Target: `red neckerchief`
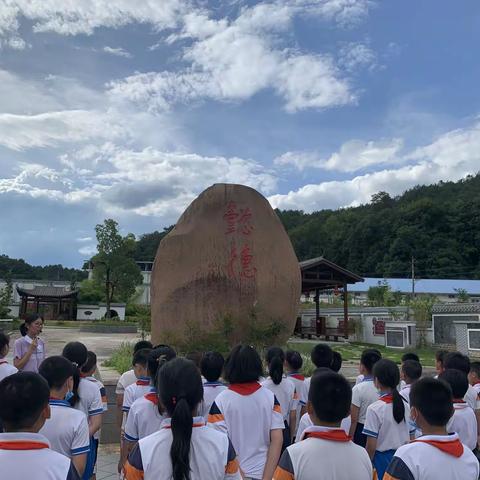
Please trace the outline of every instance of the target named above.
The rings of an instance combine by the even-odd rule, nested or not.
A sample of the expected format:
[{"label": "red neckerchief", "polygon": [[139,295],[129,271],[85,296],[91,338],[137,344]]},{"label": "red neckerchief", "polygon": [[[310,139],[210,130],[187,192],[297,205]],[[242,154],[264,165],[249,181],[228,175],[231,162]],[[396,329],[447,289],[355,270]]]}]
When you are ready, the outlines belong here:
[{"label": "red neckerchief", "polygon": [[393,401],[393,394],[385,394],[387,395],[383,395],[378,399],[388,404],[391,404]]},{"label": "red neckerchief", "polygon": [[12,441],[4,441],[0,442],[0,450],[31,450],[48,449],[49,445],[43,442],[14,440]]},{"label": "red neckerchief", "polygon": [[151,402],[155,405],[158,405],[158,397],[157,393],[153,392],[151,392],[144,395],[144,398]]},{"label": "red neckerchief", "polygon": [[3,364],[8,364],[8,361],[3,359],[1,360],[0,361],[0,365]]},{"label": "red neckerchief", "polygon": [[239,394],[246,396],[251,394],[261,388],[261,385],[257,382],[249,382],[247,383],[238,383],[230,384],[228,388],[233,391]]},{"label": "red neckerchief", "polygon": [[455,405],[455,403],[458,404],[465,404],[466,402],[462,399],[453,399],[452,401]]},{"label": "red neckerchief", "polygon": [[298,380],[304,381],[305,379],[304,375],[297,373],[290,373],[289,376]]},{"label": "red neckerchief", "polygon": [[138,379],[137,378],[136,385],[143,386],[149,386],[150,384],[150,380]]},{"label": "red neckerchief", "polygon": [[335,430],[306,432],[304,439],[311,438],[318,438],[338,442],[349,442],[351,439],[351,437],[345,433],[344,429],[333,429]]},{"label": "red neckerchief", "polygon": [[458,458],[462,456],[464,451],[464,447],[458,438],[454,440],[442,442],[443,441],[427,440],[428,439],[423,440],[420,438],[411,443],[419,442],[428,444],[440,450],[445,453],[453,456]]}]

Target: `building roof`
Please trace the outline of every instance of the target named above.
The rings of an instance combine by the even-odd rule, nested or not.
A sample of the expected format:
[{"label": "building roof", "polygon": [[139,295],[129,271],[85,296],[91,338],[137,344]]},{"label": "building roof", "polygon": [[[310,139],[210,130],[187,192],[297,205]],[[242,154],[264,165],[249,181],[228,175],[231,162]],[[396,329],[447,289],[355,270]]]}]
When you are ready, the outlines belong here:
[{"label": "building roof", "polygon": [[299,263],[302,277],[302,292],[310,291],[317,289],[321,290],[330,289],[347,284],[351,284],[364,281],[362,277],[339,266],[323,257],[316,257]]},{"label": "building roof", "polygon": [[[480,295],[480,280],[462,280],[440,279],[417,279],[415,282],[415,293],[432,294],[442,294],[453,295],[457,294],[456,289],[465,289],[469,295]],[[399,291],[402,293],[411,293],[412,289],[412,280],[407,278],[365,278],[363,283],[349,287],[349,290],[355,292],[366,292],[371,287],[378,286],[379,282],[387,281],[393,291]]]},{"label": "building roof", "polygon": [[68,290],[64,287],[44,286],[36,286],[31,289],[22,288],[17,286],[17,291],[20,296],[38,297],[42,297],[44,298],[48,297],[55,298],[66,298],[78,295],[78,290]]}]

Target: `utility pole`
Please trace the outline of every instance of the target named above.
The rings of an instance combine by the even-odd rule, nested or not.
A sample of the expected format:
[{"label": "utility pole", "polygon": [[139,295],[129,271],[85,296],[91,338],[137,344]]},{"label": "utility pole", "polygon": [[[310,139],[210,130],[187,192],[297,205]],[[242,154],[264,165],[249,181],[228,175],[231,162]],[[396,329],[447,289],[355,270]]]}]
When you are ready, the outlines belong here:
[{"label": "utility pole", "polygon": [[415,259],[413,255],[412,254],[411,261],[411,271],[412,289],[412,298],[415,298]]}]

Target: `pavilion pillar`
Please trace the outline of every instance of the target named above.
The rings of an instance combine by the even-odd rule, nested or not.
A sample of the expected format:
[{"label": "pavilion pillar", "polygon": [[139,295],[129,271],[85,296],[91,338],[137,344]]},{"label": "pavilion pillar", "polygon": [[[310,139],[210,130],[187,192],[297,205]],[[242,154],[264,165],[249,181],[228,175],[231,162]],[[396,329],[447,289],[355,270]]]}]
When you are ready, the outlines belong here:
[{"label": "pavilion pillar", "polygon": [[344,301],[343,308],[344,310],[344,338],[348,340],[348,290],[347,283],[343,283]]},{"label": "pavilion pillar", "polygon": [[69,320],[73,320],[73,300],[74,299],[70,298],[69,307]]}]

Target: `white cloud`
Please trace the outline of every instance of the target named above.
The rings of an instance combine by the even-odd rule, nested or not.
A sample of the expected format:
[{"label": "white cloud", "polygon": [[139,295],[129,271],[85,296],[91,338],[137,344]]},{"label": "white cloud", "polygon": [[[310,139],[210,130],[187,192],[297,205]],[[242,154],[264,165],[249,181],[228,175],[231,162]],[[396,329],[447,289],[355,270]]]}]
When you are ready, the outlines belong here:
[{"label": "white cloud", "polygon": [[89,258],[96,254],[97,253],[97,249],[96,245],[93,244],[91,245],[84,246],[78,249],[78,252],[83,255]]},{"label": "white cloud", "polygon": [[305,54],[279,46],[277,33],[286,31],[297,13],[307,7],[301,2],[275,2],[242,9],[240,15],[233,20],[211,20],[206,14],[191,13],[185,16],[183,31],[170,39],[186,38],[194,41],[183,51],[183,60],[189,63],[189,67],[179,72],[159,72],[139,73],[109,84],[111,96],[118,99],[126,99],[142,105],[152,111],[164,111],[174,103],[180,102],[184,103],[205,98],[227,101],[244,100],[267,88],[272,89],[285,100],[285,109],[290,112],[308,108],[326,108],[353,103],[356,98],[347,80],[342,77],[330,56]]},{"label": "white cloud", "polygon": [[117,118],[115,122],[106,114],[96,111],[72,110],[74,111],[65,111],[51,112],[34,115],[0,114],[0,144],[14,150],[22,150],[37,147],[54,146],[60,142],[67,142],[74,143],[89,140],[93,138],[104,139],[114,139],[127,134],[127,130]]},{"label": "white cloud", "polygon": [[103,52],[116,56],[127,58],[132,58],[132,54],[124,49],[120,47],[115,48],[107,46],[103,47]]},{"label": "white cloud", "polygon": [[416,149],[412,152],[403,156],[403,161],[415,161],[415,164],[407,165],[397,169],[388,169],[355,177],[350,180],[325,182],[306,185],[297,190],[284,194],[272,195],[269,199],[273,206],[284,209],[301,209],[309,212],[326,208],[336,208],[361,204],[368,202],[373,194],[382,190],[394,195],[400,194],[406,190],[420,184],[431,184],[445,179],[456,181],[468,175],[477,173],[480,168],[480,121],[468,128],[455,130],[445,133],[430,144]]},{"label": "white cloud", "polygon": [[339,56],[339,64],[347,70],[351,72],[359,68],[365,68],[372,70],[378,67],[376,54],[370,47],[363,43],[357,43],[353,42],[345,45],[340,49]]},{"label": "white cloud", "polygon": [[400,158],[399,153],[403,146],[403,142],[400,138],[391,140],[375,141],[351,140],[346,142],[341,146],[339,151],[334,153],[327,159],[323,159],[317,152],[307,151],[287,152],[275,159],[274,164],[282,166],[291,165],[301,171],[307,168],[314,168],[342,172],[353,172],[377,165],[396,164],[405,161]]},{"label": "white cloud", "polygon": [[84,243],[93,241],[92,237],[79,237],[81,238],[77,238],[76,241],[80,243]]}]

